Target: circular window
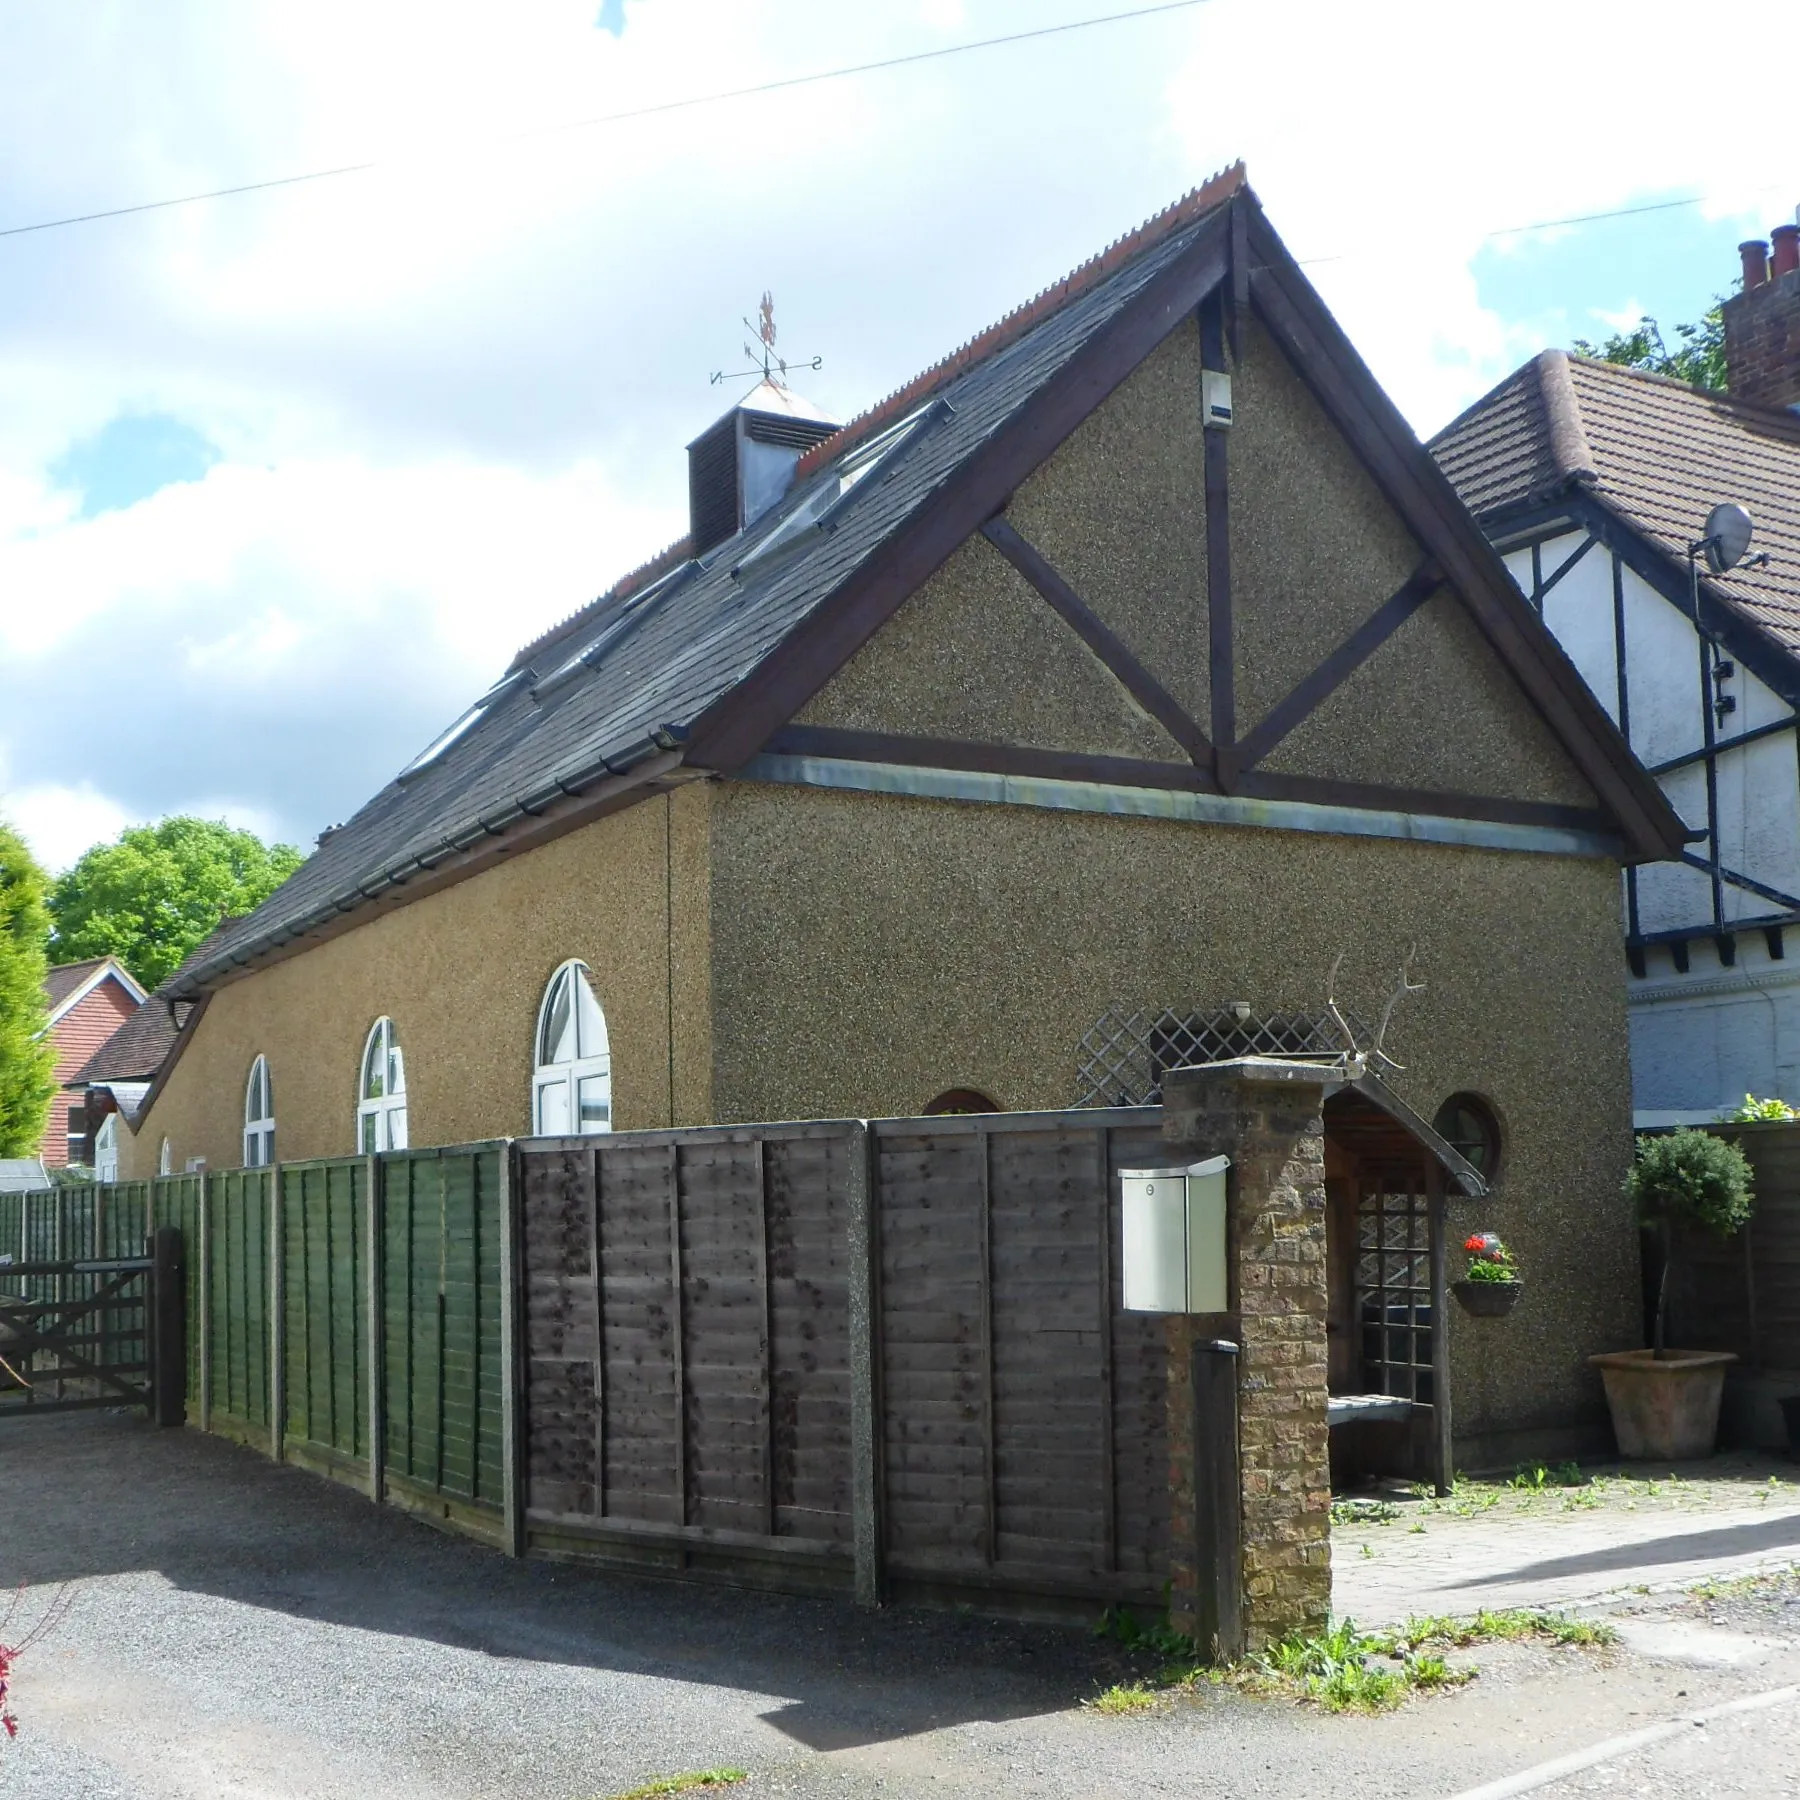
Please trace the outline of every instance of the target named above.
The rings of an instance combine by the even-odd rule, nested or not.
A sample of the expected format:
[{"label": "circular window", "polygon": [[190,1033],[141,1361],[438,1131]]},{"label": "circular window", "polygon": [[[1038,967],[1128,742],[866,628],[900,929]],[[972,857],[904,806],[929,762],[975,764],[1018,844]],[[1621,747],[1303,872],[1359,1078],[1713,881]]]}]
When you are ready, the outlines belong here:
[{"label": "circular window", "polygon": [[1476,1094],[1460,1093],[1452,1096],[1440,1107],[1434,1121],[1435,1130],[1486,1180],[1492,1183],[1500,1167],[1501,1135],[1498,1121],[1490,1105]]}]

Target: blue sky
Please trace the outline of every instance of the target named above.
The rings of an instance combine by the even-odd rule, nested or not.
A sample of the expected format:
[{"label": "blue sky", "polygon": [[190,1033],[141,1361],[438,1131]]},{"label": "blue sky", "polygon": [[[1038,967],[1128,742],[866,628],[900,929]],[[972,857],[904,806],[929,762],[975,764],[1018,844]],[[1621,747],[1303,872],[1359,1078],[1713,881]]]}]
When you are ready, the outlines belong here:
[{"label": "blue sky", "polygon": [[[412,1],[81,9],[23,0],[0,11],[0,228],[358,161],[373,173],[0,239],[0,667],[0,807],[56,865],[127,823],[181,808],[226,816],[304,844],[365,799],[486,685],[514,648],[683,529],[686,444],[722,406],[708,372],[737,362],[744,316],[772,288],[784,342],[825,358],[803,391],[842,416],[854,412],[1239,155],[1271,217],[1403,412],[1425,434],[1546,343],[1600,335],[1647,307],[1669,323],[1698,314],[1734,277],[1738,239],[1790,215],[1800,187],[1780,107],[1651,107],[1691,15],[1664,0],[1590,0],[1580,41],[1606,45],[1604,80],[1571,46],[1567,1],[1449,9],[1421,0],[1215,0],[1161,16],[607,126],[576,120],[1106,13],[1121,0],[546,0],[518,9]],[[1712,29],[1738,43],[1791,40],[1791,4],[1721,2]],[[1496,228],[1692,195],[1694,206],[1499,239]],[[66,731],[72,667],[104,671],[107,700]]]}]

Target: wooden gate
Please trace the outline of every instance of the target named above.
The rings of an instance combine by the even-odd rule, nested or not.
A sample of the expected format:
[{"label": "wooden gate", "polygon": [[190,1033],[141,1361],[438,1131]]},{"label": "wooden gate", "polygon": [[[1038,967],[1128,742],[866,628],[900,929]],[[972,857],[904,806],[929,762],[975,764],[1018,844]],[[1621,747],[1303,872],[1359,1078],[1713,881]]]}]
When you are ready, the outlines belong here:
[{"label": "wooden gate", "polygon": [[179,1232],[167,1228],[157,1233],[152,1255],[0,1263],[0,1419],[27,1413],[125,1405],[144,1405],[161,1424],[182,1422],[185,1357]]}]

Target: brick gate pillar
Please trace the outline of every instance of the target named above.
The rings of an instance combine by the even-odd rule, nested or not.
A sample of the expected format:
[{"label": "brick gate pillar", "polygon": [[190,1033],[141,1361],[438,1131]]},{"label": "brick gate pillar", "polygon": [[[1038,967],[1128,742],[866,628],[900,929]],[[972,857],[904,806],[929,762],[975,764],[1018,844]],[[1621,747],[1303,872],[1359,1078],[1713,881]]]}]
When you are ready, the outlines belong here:
[{"label": "brick gate pillar", "polygon": [[[1248,1057],[1223,1064],[1169,1071],[1163,1079],[1164,1138],[1183,1161],[1224,1153],[1233,1161],[1227,1189],[1231,1312],[1167,1318],[1171,1515],[1171,1623],[1192,1636],[1206,1619],[1239,1612],[1243,1647],[1254,1652],[1295,1631],[1316,1631],[1327,1625],[1330,1608],[1330,1487],[1327,1439],[1327,1276],[1322,1101],[1342,1075],[1329,1066]],[[1210,1542],[1206,1475],[1219,1473],[1218,1455],[1195,1437],[1194,1345],[1221,1338],[1237,1341],[1238,1467],[1242,1530],[1236,1556],[1219,1556]],[[1214,1566],[1242,1582],[1237,1609],[1209,1604]]]}]

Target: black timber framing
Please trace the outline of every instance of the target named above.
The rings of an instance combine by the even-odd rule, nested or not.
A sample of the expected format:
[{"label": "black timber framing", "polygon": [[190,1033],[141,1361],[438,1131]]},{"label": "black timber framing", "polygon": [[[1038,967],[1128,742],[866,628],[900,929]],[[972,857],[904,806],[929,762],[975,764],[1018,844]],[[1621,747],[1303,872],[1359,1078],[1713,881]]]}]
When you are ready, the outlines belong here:
[{"label": "black timber framing", "polygon": [[1518,589],[1495,549],[1393,406],[1253,202],[1247,222],[1252,307],[1389,500],[1441,566],[1473,618],[1624,830],[1630,861],[1661,860],[1685,842],[1685,827],[1624,744],[1611,720]]},{"label": "black timber framing", "polygon": [[[1733,887],[1800,913],[1800,900],[1727,866],[1717,854],[1718,758],[1770,737],[1793,731],[1800,754],[1800,665],[1702,581],[1697,618],[1687,568],[1576,482],[1556,499],[1529,506],[1498,509],[1481,520],[1493,540],[1509,553],[1530,546],[1534,571],[1540,568],[1542,546],[1577,531],[1585,532],[1582,544],[1540,585],[1542,592],[1596,542],[1611,557],[1615,648],[1620,729],[1629,742],[1630,719],[1623,572],[1627,567],[1697,629],[1702,745],[1648,768],[1654,778],[1699,765],[1704,770],[1707,824],[1690,835],[1708,846],[1704,855],[1684,850],[1677,860],[1709,878],[1710,918],[1646,935],[1640,925],[1636,871],[1627,871],[1627,957],[1634,975],[1644,976],[1648,947],[1677,947],[1677,967],[1685,973],[1686,941],[1703,936],[1715,939],[1723,966],[1735,965],[1735,935],[1747,929],[1766,929],[1772,958],[1783,954],[1782,926],[1725,917],[1724,890]],[[1717,734],[1713,672],[1723,648],[1797,713],[1723,738]]]},{"label": "black timber framing", "polygon": [[1227,276],[1230,252],[1229,206],[1223,206],[1199,228],[1193,243],[1136,295],[967,460],[934,499],[906,522],[737,685],[695,721],[687,742],[687,763],[729,773],[753,756],[963,543],[1005,507],[1014,491],[1170,334],[1189,322],[1197,305]]},{"label": "black timber framing", "polygon": [[1039,551],[1001,514],[983,526],[983,534],[1121,682],[1136,701],[1198,765],[1210,761],[1211,747],[1202,729],[1173,696],[1149,673],[1125,644],[1092,611]]}]

